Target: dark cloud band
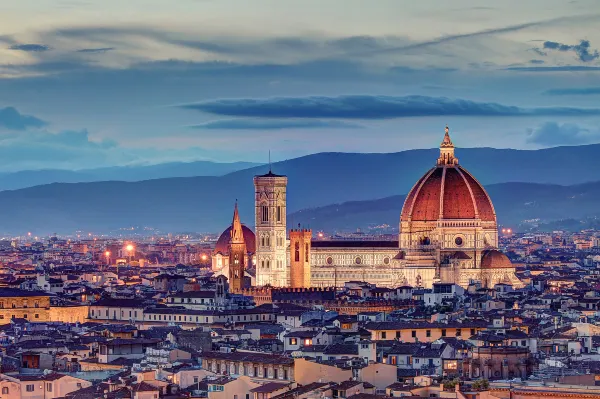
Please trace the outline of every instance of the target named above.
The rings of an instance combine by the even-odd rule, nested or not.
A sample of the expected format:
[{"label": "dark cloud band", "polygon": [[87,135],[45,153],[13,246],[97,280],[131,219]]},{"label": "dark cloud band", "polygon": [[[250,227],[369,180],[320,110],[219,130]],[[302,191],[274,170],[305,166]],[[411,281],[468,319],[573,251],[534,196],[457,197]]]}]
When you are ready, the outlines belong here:
[{"label": "dark cloud band", "polygon": [[283,120],[261,119],[230,119],[228,120],[222,120],[212,121],[202,124],[192,126],[190,128],[212,130],[272,130],[295,129],[317,129],[321,128],[330,129],[338,129],[351,128],[349,129],[363,128],[362,125],[340,121],[316,120]]},{"label": "dark cloud band", "polygon": [[13,107],[7,107],[5,108],[0,108],[0,127],[2,127],[11,130],[24,130],[28,128],[37,128],[45,126],[46,122],[33,116],[25,115],[22,114],[17,110]]},{"label": "dark cloud band", "polygon": [[524,108],[493,103],[478,102],[461,99],[452,99],[444,97],[414,96],[395,97],[387,96],[355,95],[351,96],[327,97],[291,97],[256,99],[221,99],[192,104],[182,105],[183,108],[196,110],[212,114],[228,116],[263,118],[332,118],[355,119],[385,119],[411,117],[450,116],[535,116],[554,115],[567,116],[600,115],[600,109],[573,108],[565,107],[539,108]]}]

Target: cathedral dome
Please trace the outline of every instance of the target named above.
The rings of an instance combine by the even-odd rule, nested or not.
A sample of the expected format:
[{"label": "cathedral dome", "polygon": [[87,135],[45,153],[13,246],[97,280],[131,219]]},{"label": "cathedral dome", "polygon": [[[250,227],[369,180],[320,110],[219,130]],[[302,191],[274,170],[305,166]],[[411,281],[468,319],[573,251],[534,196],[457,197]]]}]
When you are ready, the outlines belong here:
[{"label": "cathedral dome", "polygon": [[491,269],[510,268],[514,268],[509,258],[503,253],[498,250],[494,249],[483,250],[481,261],[481,269]]},{"label": "cathedral dome", "polygon": [[[232,227],[230,225],[220,236],[217,242],[213,251],[213,254],[221,253],[221,254],[225,255],[229,253],[229,243],[231,236],[231,231]],[[255,253],[256,247],[255,238],[255,234],[251,229],[244,225],[242,225],[242,231],[246,248],[246,253]]]},{"label": "cathedral dome", "polygon": [[407,196],[401,214],[401,221],[435,221],[443,219],[477,219],[488,222],[496,222],[496,216],[491,199],[481,184],[467,171],[458,165],[458,161],[454,156],[454,148],[447,131],[440,148],[440,156],[436,166],[429,170],[417,183],[411,190]]}]

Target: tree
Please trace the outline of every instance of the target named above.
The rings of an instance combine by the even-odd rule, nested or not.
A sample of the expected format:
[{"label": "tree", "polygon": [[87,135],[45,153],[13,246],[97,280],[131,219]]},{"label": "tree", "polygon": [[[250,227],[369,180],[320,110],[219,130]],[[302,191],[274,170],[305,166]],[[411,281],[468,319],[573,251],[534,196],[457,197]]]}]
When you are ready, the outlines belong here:
[{"label": "tree", "polygon": [[474,390],[481,391],[488,390],[489,388],[489,381],[486,379],[478,379],[480,380],[476,380],[473,384],[472,387]]}]

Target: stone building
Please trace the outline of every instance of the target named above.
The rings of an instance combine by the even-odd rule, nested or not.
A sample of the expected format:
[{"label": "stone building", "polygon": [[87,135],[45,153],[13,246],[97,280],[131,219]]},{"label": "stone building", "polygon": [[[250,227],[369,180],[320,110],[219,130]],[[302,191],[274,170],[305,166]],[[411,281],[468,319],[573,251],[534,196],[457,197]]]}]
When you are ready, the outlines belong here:
[{"label": "stone building", "polygon": [[311,287],[311,270],[310,255],[311,247],[312,231],[307,229],[292,229],[289,234],[290,244],[290,284],[292,288],[307,288]]},{"label": "stone building", "polygon": [[289,282],[289,274],[287,262],[286,217],[287,193],[287,177],[275,174],[270,170],[267,174],[254,177],[255,195],[255,229],[257,242],[256,255],[256,284],[260,286],[270,285],[275,286],[287,286]]},{"label": "stone building", "polygon": [[228,281],[230,289],[234,292],[239,292],[244,286],[245,261],[247,252],[242,227],[239,216],[237,203],[236,201],[232,224],[230,232],[229,251],[229,279]]},{"label": "stone building", "polygon": [[[286,240],[286,223],[287,177],[270,173],[254,177],[255,195],[255,237],[249,229],[243,228],[248,253],[249,241],[256,241],[254,261],[257,287],[339,287],[350,281],[365,281],[381,287],[397,287],[403,285],[431,288],[434,282],[453,283],[466,288],[472,282],[479,282],[487,288],[503,282],[516,288],[524,286],[515,275],[515,268],[507,257],[498,250],[498,227],[494,206],[485,189],[459,162],[447,126],[437,162],[413,187],[407,196],[400,215],[398,241],[309,239],[307,232],[290,231],[290,241]],[[213,270],[224,270],[219,257],[228,252],[225,242],[229,229],[220,237],[213,259]]]},{"label": "stone building", "polygon": [[493,346],[485,346],[473,348],[472,353],[472,358],[468,360],[468,367],[467,372],[469,378],[485,378],[491,380],[503,380],[517,378],[526,379],[533,371],[533,367],[534,363],[529,348],[501,346],[497,347]]},{"label": "stone building", "polygon": [[38,291],[30,291],[18,289],[4,288],[0,290],[0,325],[5,324],[9,324],[11,319],[16,318],[26,319],[33,322],[41,322],[50,321],[49,317],[50,305],[50,294]]}]

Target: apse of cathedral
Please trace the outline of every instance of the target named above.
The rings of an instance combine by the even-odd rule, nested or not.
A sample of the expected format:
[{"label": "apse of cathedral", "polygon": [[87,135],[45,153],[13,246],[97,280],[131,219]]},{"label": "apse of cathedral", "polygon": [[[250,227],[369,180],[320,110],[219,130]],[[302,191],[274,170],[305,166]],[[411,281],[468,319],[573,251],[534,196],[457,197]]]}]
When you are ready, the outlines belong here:
[{"label": "apse of cathedral", "polygon": [[[240,223],[236,205],[233,224],[220,237],[213,253],[213,271],[238,280],[250,268],[256,275],[251,277],[251,284],[259,286],[305,288],[342,286],[351,281],[372,283],[380,287],[408,286],[430,288],[435,282],[452,283],[465,287],[476,281],[489,288],[498,283],[510,284],[517,288],[522,286],[508,257],[498,250],[498,229],[496,215],[491,199],[478,180],[459,164],[447,126],[437,161],[416,183],[407,196],[400,215],[399,241],[358,240],[354,241],[313,239],[311,230],[305,229],[291,230],[287,239],[286,212],[287,177],[270,172],[255,177],[255,233]],[[241,290],[245,283],[229,281],[231,286]]]}]

